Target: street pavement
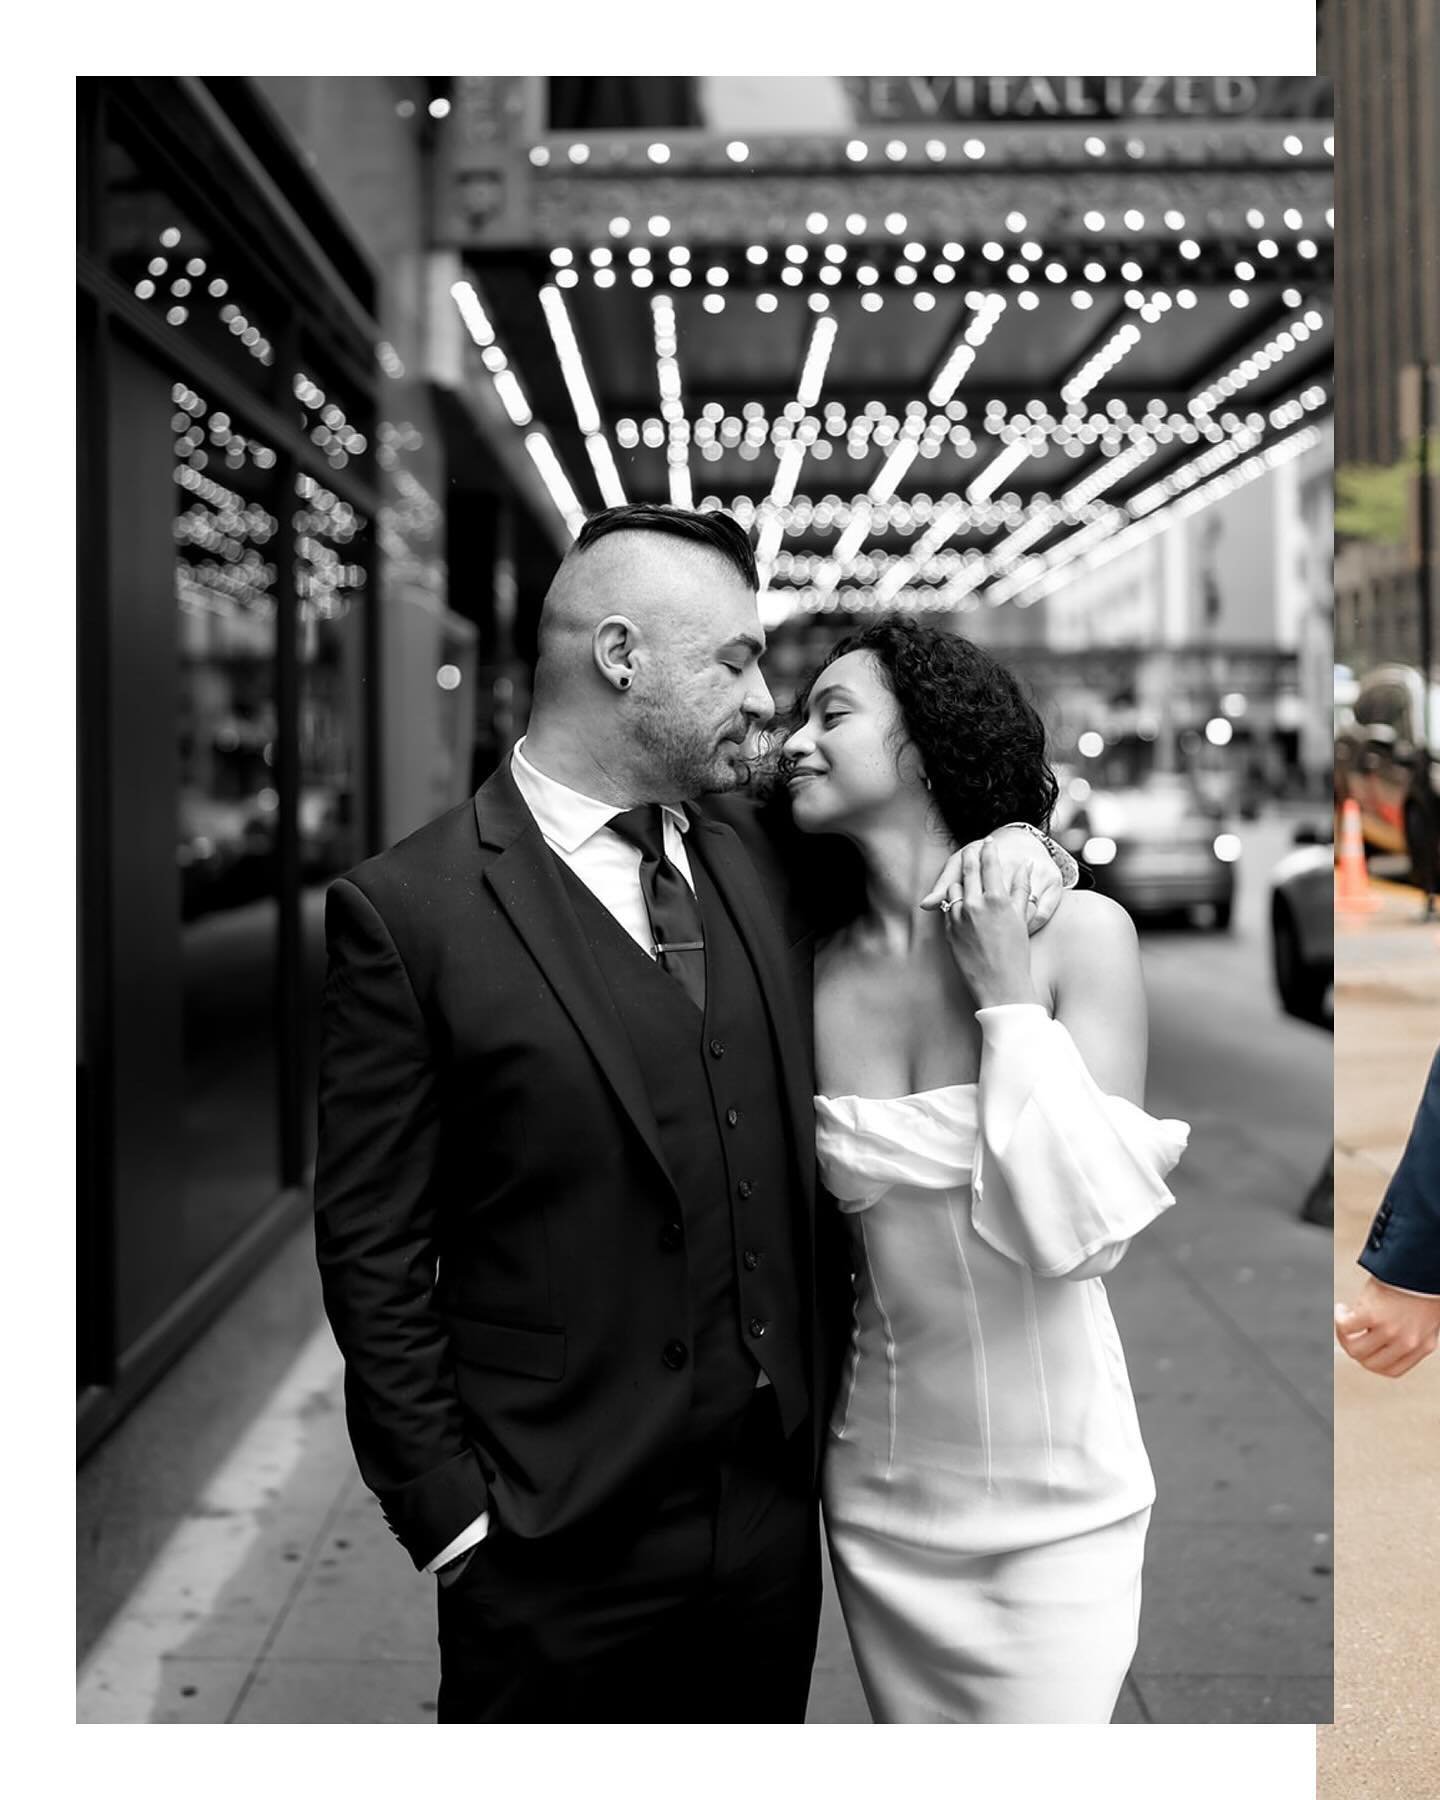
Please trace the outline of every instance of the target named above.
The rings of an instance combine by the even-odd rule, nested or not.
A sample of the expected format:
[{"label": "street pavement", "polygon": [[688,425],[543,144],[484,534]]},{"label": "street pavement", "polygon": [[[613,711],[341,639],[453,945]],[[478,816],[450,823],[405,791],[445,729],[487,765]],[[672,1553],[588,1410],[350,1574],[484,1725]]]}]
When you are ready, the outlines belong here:
[{"label": "street pavement", "polygon": [[[1440,1787],[1440,1364],[1434,1357],[1397,1382],[1368,1374],[1337,1350],[1333,1358],[1336,1414],[1335,1496],[1338,1561],[1335,1724],[1319,1732],[1317,1800],[1433,1800]],[[1379,910],[1367,918],[1340,921],[1336,949],[1335,1167],[1336,1171],[1335,1294],[1352,1300],[1365,1278],[1354,1261],[1404,1144],[1440,1032],[1440,920],[1424,920],[1415,890],[1372,883]]]},{"label": "street pavement", "polygon": [[[1125,1346],[1160,1493],[1150,1534],[1140,1646],[1116,1722],[1316,1722],[1331,1717],[1330,1234],[1299,1221],[1301,1203],[1327,1153],[1331,1133],[1330,1034],[1282,1015],[1269,978],[1266,871],[1288,846],[1296,818],[1281,815],[1243,827],[1240,899],[1230,934],[1163,928],[1141,934],[1153,1023],[1149,1110],[1191,1122],[1191,1148],[1172,1181],[1178,1204],[1141,1238],[1107,1285]],[[314,1329],[283,1373],[245,1415],[149,1563],[86,1638],[76,1708],[81,1722],[433,1722],[436,1678],[432,1581],[413,1572],[357,1478],[344,1433],[339,1362],[322,1321],[304,1233],[154,1398],[173,1438],[176,1414],[232,1380],[250,1316],[263,1332],[267,1283],[313,1309]],[[864,1722],[867,1716],[829,1579],[808,1719],[816,1723]],[[131,1487],[130,1518],[143,1519],[144,1456],[132,1454],[121,1475],[102,1447],[92,1481]],[[123,1565],[127,1545],[103,1539],[115,1509],[96,1509],[94,1564]]]}]

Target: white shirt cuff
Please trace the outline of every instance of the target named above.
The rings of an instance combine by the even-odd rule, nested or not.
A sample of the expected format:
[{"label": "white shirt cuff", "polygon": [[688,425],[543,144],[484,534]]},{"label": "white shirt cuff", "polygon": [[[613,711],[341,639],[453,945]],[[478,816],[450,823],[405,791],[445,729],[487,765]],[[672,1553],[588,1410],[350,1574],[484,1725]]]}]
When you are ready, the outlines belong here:
[{"label": "white shirt cuff", "polygon": [[481,1514],[454,1539],[430,1562],[425,1565],[425,1572],[434,1573],[461,1554],[479,1543],[488,1535],[489,1516],[488,1511]]}]

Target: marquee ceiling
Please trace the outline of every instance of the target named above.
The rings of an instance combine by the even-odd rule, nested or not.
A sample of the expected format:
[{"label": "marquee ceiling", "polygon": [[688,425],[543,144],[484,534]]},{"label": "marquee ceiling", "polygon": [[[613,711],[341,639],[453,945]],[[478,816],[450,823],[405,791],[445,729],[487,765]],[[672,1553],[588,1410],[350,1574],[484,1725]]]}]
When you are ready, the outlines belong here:
[{"label": "marquee ceiling", "polygon": [[1314,444],[1331,405],[1333,223],[1328,123],[1310,120],[1057,129],[961,127],[737,144],[703,134],[545,138],[487,188],[459,181],[453,299],[465,339],[465,380],[494,387],[490,412],[537,469],[557,516],[572,533],[587,510],[629,499],[726,506],[752,531],[767,578],[770,622],[798,612],[895,606],[939,611],[1035,602],[1071,576]]}]

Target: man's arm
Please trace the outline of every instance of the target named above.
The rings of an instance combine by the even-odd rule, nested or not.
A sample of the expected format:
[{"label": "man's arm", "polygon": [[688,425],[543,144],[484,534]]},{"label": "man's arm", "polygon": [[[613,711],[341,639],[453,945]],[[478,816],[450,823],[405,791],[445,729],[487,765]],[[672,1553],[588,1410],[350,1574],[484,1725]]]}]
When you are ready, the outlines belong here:
[{"label": "man's arm", "polygon": [[353,882],[343,879],[330,888],[325,912],[329,959],[323,1000],[315,1202],[317,1253],[326,1310],[345,1361],[346,1419],[362,1476],[418,1569],[439,1558],[487,1510],[488,1486],[466,1433],[450,1366],[448,1336],[430,1301],[437,1262],[436,1170],[440,1129],[440,1074],[410,979],[378,910]]}]

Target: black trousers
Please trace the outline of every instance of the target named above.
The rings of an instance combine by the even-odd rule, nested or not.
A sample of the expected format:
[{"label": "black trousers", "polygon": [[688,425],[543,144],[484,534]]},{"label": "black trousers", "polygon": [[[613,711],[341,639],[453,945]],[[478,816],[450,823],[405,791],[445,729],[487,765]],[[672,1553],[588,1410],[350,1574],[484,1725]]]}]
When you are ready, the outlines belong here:
[{"label": "black trousers", "polygon": [[508,1537],[502,1525],[483,1541],[456,1582],[438,1589],[441,1671],[438,1722],[804,1722],[817,1636],[821,1595],[818,1512],[812,1477],[808,1425],[783,1440],[772,1390],[762,1388],[753,1398],[730,1446],[679,1473],[660,1498],[624,1527],[592,1528],[541,1541]]}]

